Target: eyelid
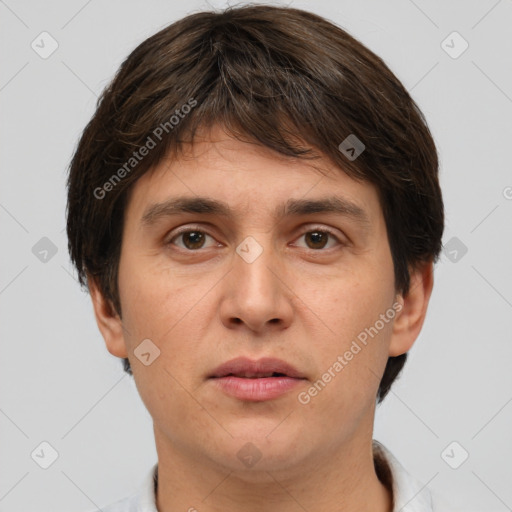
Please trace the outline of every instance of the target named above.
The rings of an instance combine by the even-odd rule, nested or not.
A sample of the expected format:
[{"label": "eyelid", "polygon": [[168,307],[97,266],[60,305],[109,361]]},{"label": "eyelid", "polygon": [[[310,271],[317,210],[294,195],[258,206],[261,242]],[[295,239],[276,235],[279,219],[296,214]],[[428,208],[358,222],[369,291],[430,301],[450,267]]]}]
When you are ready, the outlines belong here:
[{"label": "eyelid", "polygon": [[339,240],[339,235],[338,237],[337,231],[332,228],[321,225],[306,225],[304,229],[302,230],[301,231],[301,236],[306,233],[314,231],[326,232],[334,236],[335,237]]}]

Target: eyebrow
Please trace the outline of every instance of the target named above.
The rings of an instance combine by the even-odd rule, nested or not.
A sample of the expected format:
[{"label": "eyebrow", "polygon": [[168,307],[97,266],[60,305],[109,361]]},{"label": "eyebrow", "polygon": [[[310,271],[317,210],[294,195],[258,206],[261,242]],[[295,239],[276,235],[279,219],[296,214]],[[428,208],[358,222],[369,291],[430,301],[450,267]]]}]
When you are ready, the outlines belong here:
[{"label": "eyebrow", "polygon": [[[142,226],[149,227],[161,219],[185,213],[191,213],[220,216],[233,219],[237,214],[228,204],[211,198],[210,197],[179,197],[171,198],[163,202],[152,204],[146,209],[141,218]],[[364,209],[347,199],[337,196],[330,196],[313,200],[303,199],[290,199],[276,208],[274,212],[275,221],[287,216],[300,216],[317,213],[333,213],[351,218],[368,230],[371,226],[370,218]]]}]

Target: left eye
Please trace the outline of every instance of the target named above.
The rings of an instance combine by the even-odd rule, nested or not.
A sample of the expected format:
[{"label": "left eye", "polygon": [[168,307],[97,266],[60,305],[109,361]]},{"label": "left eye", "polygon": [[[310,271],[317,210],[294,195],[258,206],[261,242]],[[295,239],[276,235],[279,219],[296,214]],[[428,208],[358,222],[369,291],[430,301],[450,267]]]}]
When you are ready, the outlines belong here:
[{"label": "left eye", "polygon": [[325,230],[316,229],[303,233],[300,238],[305,237],[307,248],[316,250],[325,248],[329,240],[334,238],[339,244],[340,242],[339,240],[332,232]]}]

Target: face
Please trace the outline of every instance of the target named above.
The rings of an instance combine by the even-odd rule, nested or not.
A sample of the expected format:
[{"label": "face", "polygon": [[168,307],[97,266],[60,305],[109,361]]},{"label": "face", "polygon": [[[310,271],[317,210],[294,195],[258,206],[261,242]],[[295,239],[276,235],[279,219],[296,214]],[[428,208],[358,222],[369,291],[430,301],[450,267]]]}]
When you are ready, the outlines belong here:
[{"label": "face", "polygon": [[[371,439],[376,394],[389,354],[396,355],[404,345],[393,330],[402,309],[402,297],[395,294],[393,265],[383,216],[374,186],[355,181],[323,158],[312,163],[280,156],[263,147],[234,140],[217,128],[172,161],[166,161],[136,182],[126,211],[119,271],[119,287],[122,315],[120,333],[105,336],[110,351],[120,357],[129,356],[137,388],[154,421],[156,438],[184,454],[229,469],[240,469],[240,449],[248,442],[249,455],[262,454],[258,469],[292,468],[325,457],[364,438]],[[211,378],[219,365],[238,357],[280,359],[296,369],[300,378]],[[223,204],[223,208],[196,208],[180,209],[177,200],[201,198]]]}]

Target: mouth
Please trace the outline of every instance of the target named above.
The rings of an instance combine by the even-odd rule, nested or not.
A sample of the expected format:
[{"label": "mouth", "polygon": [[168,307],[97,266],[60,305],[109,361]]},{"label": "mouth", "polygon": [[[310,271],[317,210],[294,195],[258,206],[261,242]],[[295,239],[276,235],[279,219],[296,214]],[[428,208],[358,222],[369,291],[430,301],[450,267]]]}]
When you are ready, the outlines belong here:
[{"label": "mouth", "polygon": [[230,377],[234,377],[252,379],[266,378],[281,377],[289,377],[286,374],[277,372],[254,373],[248,372],[240,372],[238,373],[231,373],[215,378]]},{"label": "mouth", "polygon": [[282,360],[268,357],[255,360],[245,357],[238,357],[222,364],[215,369],[209,376],[209,378],[220,378],[230,376],[242,378],[265,378],[276,377],[305,378],[303,374],[292,365]]},{"label": "mouth", "polygon": [[249,401],[264,401],[278,398],[306,380],[306,377],[291,365],[281,360],[270,358],[264,358],[256,361],[241,357],[227,362],[219,366],[208,378],[213,381],[217,388],[224,393],[240,400]]}]

